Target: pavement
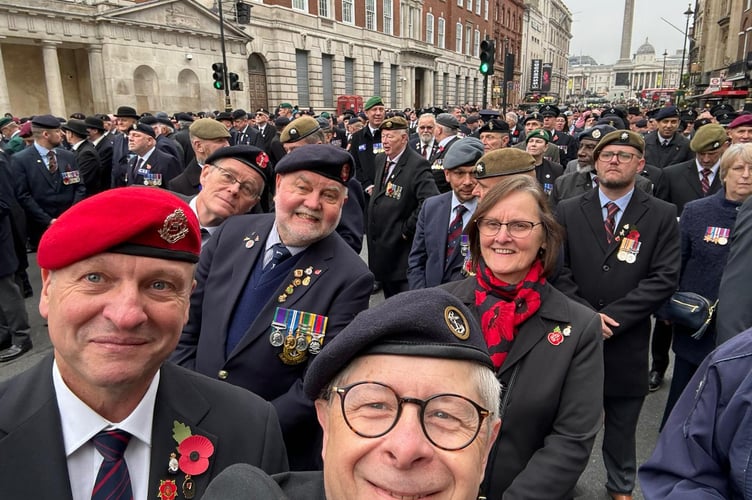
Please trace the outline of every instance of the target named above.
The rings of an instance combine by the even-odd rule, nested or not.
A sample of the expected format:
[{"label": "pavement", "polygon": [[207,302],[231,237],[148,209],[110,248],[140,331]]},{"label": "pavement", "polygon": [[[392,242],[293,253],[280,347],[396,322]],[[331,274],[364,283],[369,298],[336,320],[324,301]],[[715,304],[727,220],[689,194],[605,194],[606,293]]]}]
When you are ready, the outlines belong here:
[{"label": "pavement", "polygon": [[[45,320],[39,315],[38,306],[41,283],[39,269],[36,263],[36,254],[30,254],[29,276],[35,295],[25,301],[32,329],[33,348],[30,352],[15,360],[0,365],[0,382],[5,380],[25,370],[36,363],[52,350]],[[638,425],[637,434],[637,456],[638,464],[644,463],[651,455],[656,442],[670,382],[670,375],[674,366],[670,366],[662,387],[658,391],[651,393],[646,397]],[[609,500],[604,486],[606,477],[602,459],[601,448],[602,433],[599,433],[593,448],[589,464],[579,481],[575,493],[576,500]],[[384,301],[383,294],[380,292],[371,296],[371,306]],[[639,485],[633,494],[635,500],[643,500]],[[362,257],[367,260],[367,250],[363,249]]]}]

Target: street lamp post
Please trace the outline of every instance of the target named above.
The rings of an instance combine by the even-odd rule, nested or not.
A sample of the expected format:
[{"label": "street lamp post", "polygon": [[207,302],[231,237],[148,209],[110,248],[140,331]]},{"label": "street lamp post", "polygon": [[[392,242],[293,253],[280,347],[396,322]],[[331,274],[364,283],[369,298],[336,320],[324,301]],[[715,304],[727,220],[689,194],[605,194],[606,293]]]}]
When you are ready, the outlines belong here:
[{"label": "street lamp post", "polygon": [[678,87],[682,89],[684,64],[685,58],[688,35],[689,23],[690,18],[694,13],[691,8],[691,4],[689,4],[687,10],[682,14],[687,17],[684,35],[684,40],[682,52],[682,57],[679,78],[679,83]]},{"label": "street lamp post", "polygon": [[661,88],[665,88],[666,87],[665,83],[666,69],[666,58],[668,54],[666,49],[664,49],[664,53],[662,54],[663,58],[663,67],[662,71]]}]

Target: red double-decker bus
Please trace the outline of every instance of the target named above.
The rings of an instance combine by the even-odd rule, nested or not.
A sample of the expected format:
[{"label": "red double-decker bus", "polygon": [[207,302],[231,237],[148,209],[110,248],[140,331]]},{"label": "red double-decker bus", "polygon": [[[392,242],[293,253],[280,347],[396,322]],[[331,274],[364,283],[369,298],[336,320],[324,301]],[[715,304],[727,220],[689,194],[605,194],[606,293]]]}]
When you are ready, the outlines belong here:
[{"label": "red double-decker bus", "polygon": [[637,95],[637,97],[647,101],[661,102],[674,101],[675,94],[677,89],[673,88],[648,88],[640,91]]}]

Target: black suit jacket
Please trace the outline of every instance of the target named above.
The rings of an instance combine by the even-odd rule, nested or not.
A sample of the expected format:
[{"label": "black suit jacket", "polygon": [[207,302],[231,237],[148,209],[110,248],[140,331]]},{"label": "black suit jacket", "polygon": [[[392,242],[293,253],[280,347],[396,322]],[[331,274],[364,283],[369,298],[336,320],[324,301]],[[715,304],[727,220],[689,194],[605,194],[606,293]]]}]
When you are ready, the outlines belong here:
[{"label": "black suit jacket", "polygon": [[168,189],[188,196],[192,196],[198,194],[200,187],[200,178],[202,170],[194,157],[181,174],[172,179],[168,184]]},{"label": "black suit jacket", "polygon": [[660,168],[664,168],[670,165],[687,161],[694,158],[694,154],[690,149],[688,140],[680,133],[676,132],[667,147],[662,147],[657,130],[649,133],[645,137],[645,152],[644,156],[647,162]]},{"label": "black suit jacket", "polygon": [[565,227],[567,238],[564,245],[564,265],[554,285],[570,297],[614,318],[621,325],[613,328],[614,336],[604,341],[605,381],[605,396],[640,397],[648,393],[648,355],[651,326],[650,316],[669,298],[677,286],[680,268],[680,255],[679,234],[675,207],[640,190],[635,190],[615,232],[620,241],[631,229],[637,229],[641,246],[635,262],[631,264],[617,259],[621,241],[607,242],[598,190],[594,189],[580,196],[561,201],[557,207],[557,219]]},{"label": "black suit jacket", "polygon": [[[451,146],[459,140],[459,137],[455,136],[442,147],[436,147],[429,160],[431,167],[431,171],[438,189],[440,193],[445,193],[451,191],[451,187],[445,178],[443,164],[444,159]],[[434,145],[438,145],[435,141]]]},{"label": "black suit jacket", "polygon": [[[556,207],[560,201],[577,196],[594,189],[591,176],[590,171],[573,172],[560,176],[555,180],[553,190],[550,196],[552,207]],[[653,184],[646,176],[640,175],[635,176],[635,187],[649,194],[653,194]]]},{"label": "black suit jacket", "polygon": [[79,182],[72,183],[67,185],[63,182],[62,173],[68,171],[77,171],[78,167],[73,153],[55,147],[58,169],[56,174],[50,173],[36,148],[33,145],[11,156],[11,167],[15,183],[15,192],[17,200],[24,209],[28,217],[44,227],[48,226],[52,219],[56,218],[64,211],[75,203],[83,199],[86,194],[85,186],[79,175]]},{"label": "black suit jacket", "polygon": [[[672,203],[677,206],[677,212],[680,217],[686,203],[703,197],[702,188],[696,160],[693,159],[688,161],[666,167],[656,188],[655,196],[663,200]],[[711,195],[722,188],[719,169],[714,178],[707,195]]]},{"label": "black suit jacket", "polygon": [[157,186],[167,190],[169,182],[180,174],[182,170],[176,158],[155,148],[145,163],[138,171],[135,167],[136,165],[136,158],[132,158],[118,173],[117,184],[113,187],[137,185],[145,185],[145,178],[142,171],[148,171],[153,174],[161,174],[161,183]]},{"label": "black suit jacket", "polygon": [[106,136],[97,143],[95,147],[99,156],[101,168],[100,173],[100,190],[105,190],[111,187],[112,181],[112,169],[113,147],[110,137]]},{"label": "black suit jacket", "polygon": [[[173,422],[177,421],[190,427],[192,434],[206,436],[215,446],[207,472],[194,477],[196,498],[200,497],[211,479],[228,466],[240,462],[250,463],[270,473],[287,471],[287,462],[279,424],[273,407],[248,391],[215,381],[165,362],[162,368],[154,411],[151,450],[151,461],[148,488],[149,498],[156,498],[161,480],[172,479],[181,484],[181,477],[167,474],[166,465],[177,444],[172,437]],[[4,498],[23,498],[29,495],[29,488],[34,488],[34,499],[69,500],[71,496],[60,418],[52,378],[52,356],[48,356],[35,366],[0,385],[0,464],[0,481]]]},{"label": "black suit jacket", "polygon": [[381,131],[377,129],[373,135],[368,125],[353,134],[350,140],[349,152],[353,157],[355,161],[355,175],[362,187],[364,191],[370,186],[375,185],[377,168],[375,158],[378,153],[383,151],[381,140]]},{"label": "black suit jacket", "polygon": [[76,160],[88,195],[96,194],[101,191],[101,185],[102,173],[100,157],[94,145],[87,140],[84,140],[75,151]]}]

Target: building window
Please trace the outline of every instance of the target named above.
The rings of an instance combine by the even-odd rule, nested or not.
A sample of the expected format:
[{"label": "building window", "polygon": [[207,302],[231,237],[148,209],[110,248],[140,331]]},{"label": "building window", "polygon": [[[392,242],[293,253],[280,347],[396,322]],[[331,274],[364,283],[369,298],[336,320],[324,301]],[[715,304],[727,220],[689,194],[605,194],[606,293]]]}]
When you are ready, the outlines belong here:
[{"label": "building window", "polygon": [[474,36],[473,53],[474,57],[479,57],[480,34],[480,33],[479,29],[474,31]]},{"label": "building window", "polygon": [[467,10],[471,12],[472,12],[473,8],[473,0],[467,0]]},{"label": "building window", "polygon": [[354,65],[355,61],[353,58],[345,57],[344,61],[345,63],[345,94],[350,95],[354,95]]},{"label": "building window", "polygon": [[384,0],[383,5],[383,33],[390,35],[393,33],[393,0]]},{"label": "building window", "polygon": [[457,3],[458,6],[462,7],[463,5],[463,0],[458,0]]},{"label": "building window", "polygon": [[308,11],[308,9],[307,0],[292,0],[292,5],[293,9],[297,10]]},{"label": "building window", "polygon": [[438,20],[437,44],[439,48],[444,49],[445,47],[445,19],[441,17]]},{"label": "building window", "polygon": [[303,50],[296,50],[296,74],[298,99],[298,104],[302,107],[310,107],[310,93],[309,82],[310,82],[308,66],[308,52]]},{"label": "building window", "polygon": [[349,24],[354,24],[354,0],[342,0],[342,22]]},{"label": "building window", "polygon": [[375,30],[376,28],[375,15],[376,17],[376,9],[375,0],[365,0],[366,21],[365,28],[371,30]]},{"label": "building window", "polygon": [[322,88],[324,107],[333,108],[334,106],[333,77],[333,55],[329,54],[322,54]]},{"label": "building window", "polygon": [[472,54],[472,45],[473,41],[472,34],[472,29],[471,25],[466,27],[465,42],[465,54],[468,55]]},{"label": "building window", "polygon": [[426,16],[426,30],[425,41],[430,44],[434,44],[434,16],[429,12]]},{"label": "building window", "polygon": [[463,26],[461,23],[457,23],[456,26],[456,34],[455,49],[457,53],[462,53],[462,44]]},{"label": "building window", "polygon": [[480,16],[481,14],[481,0],[476,0],[476,9],[475,11],[476,15]]},{"label": "building window", "polygon": [[320,17],[329,18],[331,17],[331,15],[330,0],[319,0],[318,3],[319,15]]},{"label": "building window", "polygon": [[381,87],[382,67],[382,62],[373,62],[373,77],[374,83],[373,90],[373,94],[378,96],[382,95]]}]

